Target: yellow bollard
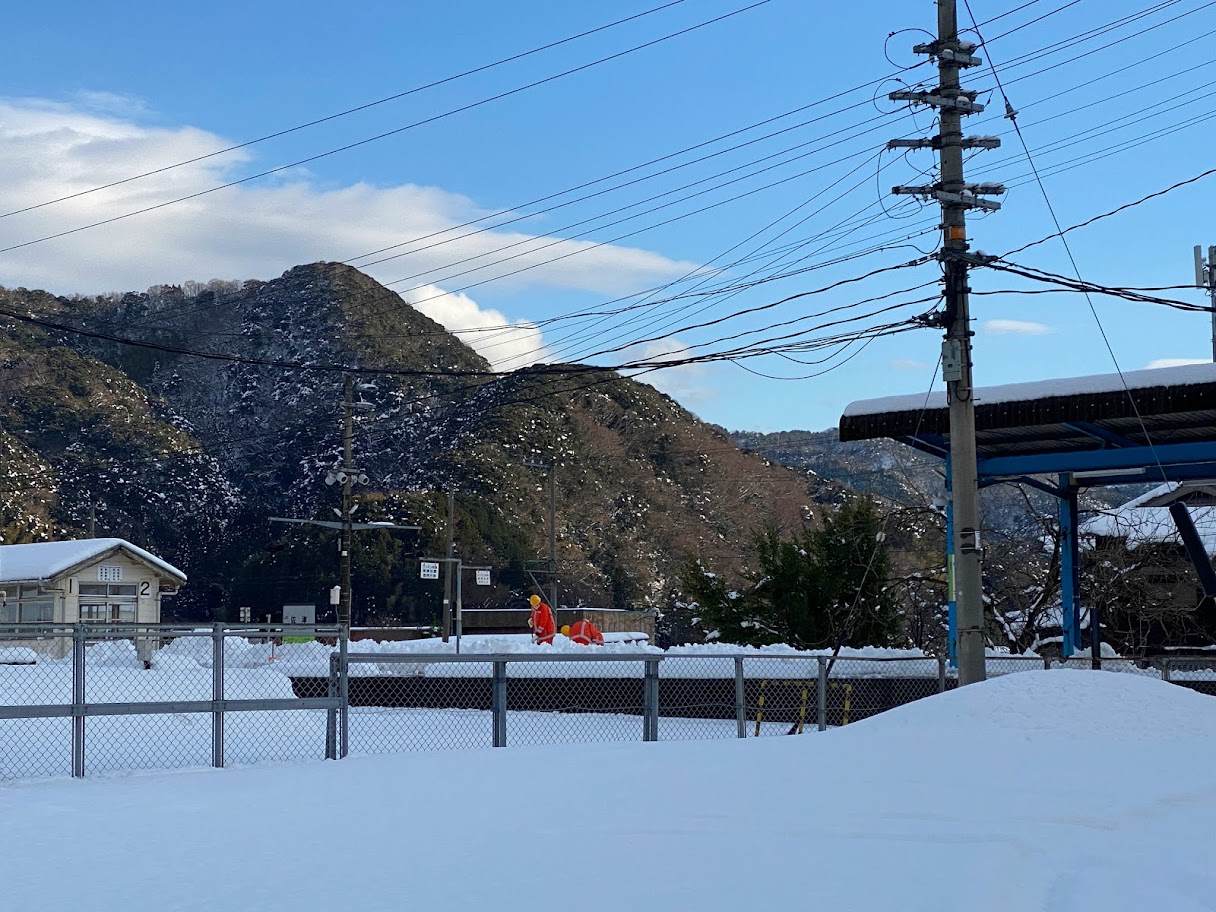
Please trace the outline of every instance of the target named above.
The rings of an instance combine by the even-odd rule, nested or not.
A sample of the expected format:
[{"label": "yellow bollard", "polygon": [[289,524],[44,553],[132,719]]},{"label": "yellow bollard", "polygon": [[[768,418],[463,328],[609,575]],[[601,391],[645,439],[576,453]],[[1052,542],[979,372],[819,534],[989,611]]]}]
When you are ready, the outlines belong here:
[{"label": "yellow bollard", "polygon": [[764,693],[767,681],[761,681],[758,702],[755,727],[755,737],[760,737],[761,724],[763,716],[764,700]]},{"label": "yellow bollard", "polygon": [[801,699],[799,717],[796,730],[796,734],[803,734],[806,716],[809,687],[808,682],[803,682],[803,687],[801,693]]}]

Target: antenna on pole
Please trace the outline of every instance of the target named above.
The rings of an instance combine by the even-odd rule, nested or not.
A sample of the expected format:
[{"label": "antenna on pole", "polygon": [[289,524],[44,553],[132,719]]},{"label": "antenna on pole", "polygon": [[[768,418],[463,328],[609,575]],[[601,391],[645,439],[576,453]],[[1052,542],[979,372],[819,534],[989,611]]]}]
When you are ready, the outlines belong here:
[{"label": "antenna on pole", "polygon": [[1207,252],[1207,258],[1205,263],[1202,245],[1195,245],[1193,249],[1195,273],[1195,283],[1197,287],[1206,288],[1209,294],[1212,325],[1212,343],[1213,361],[1216,362],[1216,245],[1209,246]]}]

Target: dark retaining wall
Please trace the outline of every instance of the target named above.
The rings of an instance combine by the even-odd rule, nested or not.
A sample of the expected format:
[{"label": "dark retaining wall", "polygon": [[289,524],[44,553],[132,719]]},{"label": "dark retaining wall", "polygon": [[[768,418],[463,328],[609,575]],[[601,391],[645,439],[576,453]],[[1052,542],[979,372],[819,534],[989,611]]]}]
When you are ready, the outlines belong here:
[{"label": "dark retaining wall", "polygon": [[[546,711],[641,714],[643,702],[642,678],[512,678],[508,679],[508,705],[512,711]],[[351,676],[349,685],[351,706],[476,709],[491,709],[491,681],[487,678],[445,677],[373,677]],[[835,678],[828,683],[827,724],[843,725],[939,692],[938,678]],[[754,723],[758,712],[765,721],[814,724],[817,719],[817,681],[811,680],[774,679],[765,681],[750,678],[744,683],[748,721]],[[662,717],[725,719],[735,719],[735,679],[698,679],[662,678],[659,689]],[[293,688],[298,697],[325,696],[329,679],[320,677],[294,677]]]}]

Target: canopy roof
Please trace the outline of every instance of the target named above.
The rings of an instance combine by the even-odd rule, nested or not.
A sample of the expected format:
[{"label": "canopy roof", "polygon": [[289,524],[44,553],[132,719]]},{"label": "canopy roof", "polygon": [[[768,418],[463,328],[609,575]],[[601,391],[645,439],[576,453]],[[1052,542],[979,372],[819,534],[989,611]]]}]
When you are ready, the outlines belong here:
[{"label": "canopy roof", "polygon": [[[1165,368],[977,388],[975,392],[977,443],[982,475],[996,476],[1107,469],[1116,474],[1140,467],[1152,467],[1145,478],[1163,480],[1200,477],[1193,473],[1173,474],[1162,457],[1163,448],[1170,449],[1169,460],[1180,456],[1185,463],[1216,460],[1216,381],[1216,364],[1206,363]],[[842,442],[889,437],[942,457],[949,452],[949,415],[944,392],[857,401],[848,406],[839,422]],[[1172,448],[1176,445],[1205,445],[1185,453]],[[1097,451],[1106,455],[1094,461],[1082,458]],[[1042,457],[1038,459],[1007,460],[1002,457]],[[1122,450],[1122,457],[1110,457],[1111,450]]]}]

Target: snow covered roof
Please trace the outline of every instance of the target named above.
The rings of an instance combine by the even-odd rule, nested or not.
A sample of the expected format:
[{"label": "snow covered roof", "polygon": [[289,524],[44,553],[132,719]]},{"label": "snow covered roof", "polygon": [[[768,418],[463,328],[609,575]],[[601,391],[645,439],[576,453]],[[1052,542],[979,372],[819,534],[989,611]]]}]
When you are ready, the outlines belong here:
[{"label": "snow covered roof", "polygon": [[[1101,449],[1108,445],[1143,446],[1147,444],[1146,429],[1153,443],[1216,442],[1216,364],[1205,363],[1164,368],[1068,378],[977,388],[975,392],[977,440],[981,457],[1076,452]],[[851,402],[839,422],[841,441],[889,438],[935,447],[941,456],[949,433],[949,415],[945,393],[917,394]]]},{"label": "snow covered roof", "polygon": [[[1204,363],[1124,372],[1121,378],[1119,374],[1104,374],[1053,379],[976,388],[975,401],[977,406],[1083,396],[1105,393],[1124,393],[1126,389],[1143,389],[1216,383],[1216,363]],[[844,417],[849,417],[928,409],[943,409],[948,407],[945,391],[928,394],[922,393],[855,401],[845,408]]]},{"label": "snow covered roof", "polygon": [[[1148,502],[1176,490],[1178,483],[1170,482],[1159,486],[1117,507],[1102,513],[1082,524],[1081,532],[1089,536],[1126,538],[1128,548],[1134,549],[1137,545],[1164,542],[1183,544],[1167,506],[1143,506]],[[1216,556],[1216,506],[1193,506],[1189,508],[1192,520],[1209,556]]]},{"label": "snow covered roof", "polygon": [[147,563],[166,575],[185,582],[187,577],[182,571],[145,550],[122,539],[114,538],[100,538],[79,540],[6,545],[0,546],[0,582],[49,580],[79,565],[87,563],[115,551],[125,551],[129,556]]}]

